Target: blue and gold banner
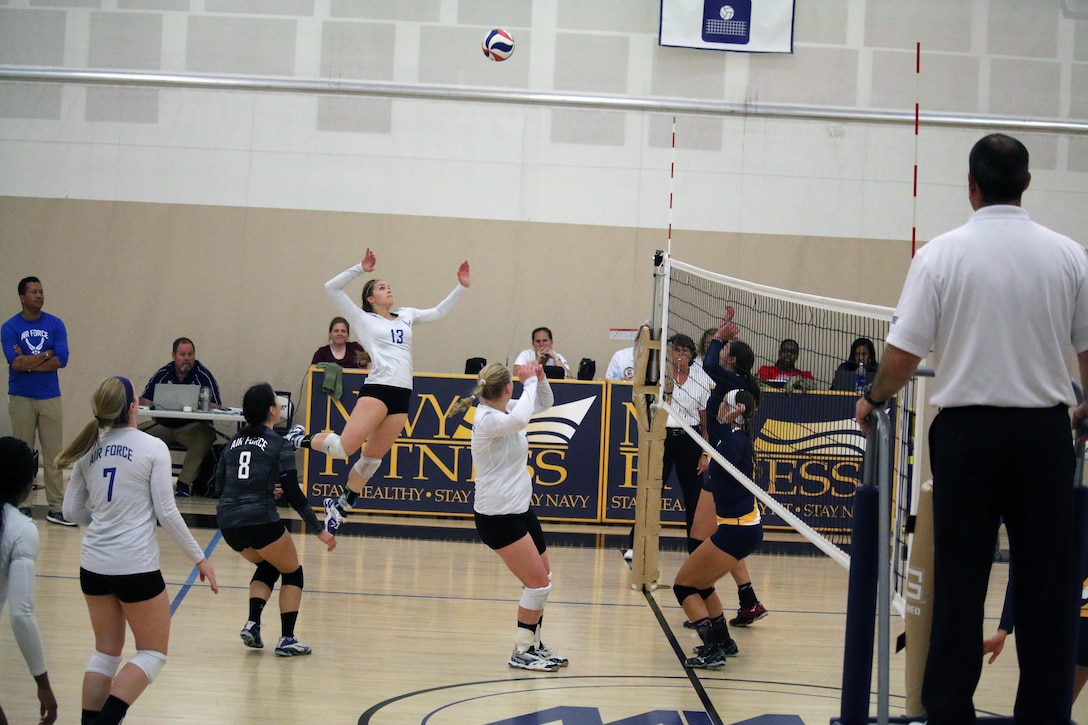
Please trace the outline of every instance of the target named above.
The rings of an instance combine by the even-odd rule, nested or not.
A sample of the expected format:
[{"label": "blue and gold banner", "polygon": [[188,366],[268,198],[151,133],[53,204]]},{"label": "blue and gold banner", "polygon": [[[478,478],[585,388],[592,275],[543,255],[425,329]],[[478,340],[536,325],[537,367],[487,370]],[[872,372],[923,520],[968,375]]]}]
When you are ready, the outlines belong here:
[{"label": "blue and gold banner", "polygon": [[[594,381],[551,381],[556,405],[532,419],[527,431],[530,442],[528,465],[534,485],[533,505],[539,517],[551,521],[633,523],[638,457],[638,436],[630,383]],[[822,531],[850,531],[853,495],[859,483],[865,441],[853,420],[856,394],[822,392],[790,393],[766,391],[753,425],[757,461],[755,482],[812,527]],[[474,482],[470,442],[474,408],[463,416],[450,413],[459,396],[471,394],[475,376],[417,374],[406,427],[359,498],[355,511],[471,517]],[[325,373],[317,367],[310,369],[306,429],[312,433],[324,430],[342,431],[366,373],[344,370],[341,398],[334,401],[322,388]],[[311,506],[320,507],[324,498],[340,494],[358,454],[346,463],[307,451],[303,480]],[[663,484],[662,523],[682,525],[685,518],[675,475]],[[787,528],[772,512],[764,510],[765,526]]]},{"label": "blue and gold banner", "polygon": [[[471,394],[476,377],[417,374],[414,378],[414,388],[406,427],[359,498],[354,509],[361,512],[458,516],[472,516],[473,472],[470,444],[474,407],[463,416],[450,413],[458,397]],[[533,505],[539,517],[556,521],[596,522],[600,520],[599,482],[601,477],[604,423],[602,419],[604,382],[552,381],[555,406],[532,419],[527,431],[530,439],[529,468],[534,484]],[[337,401],[322,390],[324,372],[314,367],[308,376],[309,402],[307,429],[312,433],[324,430],[341,431],[355,403],[366,373],[344,370],[341,396]],[[340,494],[358,454],[345,463],[307,450],[304,483],[311,505],[320,506],[324,498]],[[520,384],[515,384],[515,396],[520,395]]]},{"label": "blue and gold banner", "polygon": [[[602,483],[604,491],[603,501],[604,507],[602,521],[608,523],[633,523],[635,516],[635,502],[638,466],[638,426],[632,396],[633,387],[631,383],[616,382],[608,384],[608,422],[606,456],[606,477]],[[685,519],[680,489],[676,478],[673,474],[663,485],[661,500],[661,519],[663,523],[684,524]]]},{"label": "blue and gold banner", "polygon": [[[852,525],[854,491],[861,483],[861,469],[864,456],[865,439],[854,419],[858,394],[851,393],[810,391],[789,393],[765,391],[752,425],[756,462],[755,482],[792,513],[816,530],[823,532],[850,532]],[[760,505],[765,527],[789,529],[788,525],[770,510]]]}]

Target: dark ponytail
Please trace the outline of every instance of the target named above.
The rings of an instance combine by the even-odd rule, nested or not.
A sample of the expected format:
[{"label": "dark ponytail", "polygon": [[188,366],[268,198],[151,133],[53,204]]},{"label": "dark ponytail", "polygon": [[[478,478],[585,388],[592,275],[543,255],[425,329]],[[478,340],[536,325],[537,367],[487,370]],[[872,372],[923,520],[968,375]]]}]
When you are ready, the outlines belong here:
[{"label": "dark ponytail", "polygon": [[243,412],[247,425],[242,432],[252,435],[259,434],[265,425],[269,415],[269,409],[278,403],[275,392],[269,383],[259,383],[249,388],[243,396]]},{"label": "dark ponytail", "polygon": [[761,392],[758,382],[752,374],[755,360],[754,352],[748,344],[740,340],[731,340],[729,344],[729,353],[734,359],[734,370],[745,379],[745,390],[753,396],[755,409],[759,405],[761,398]]}]

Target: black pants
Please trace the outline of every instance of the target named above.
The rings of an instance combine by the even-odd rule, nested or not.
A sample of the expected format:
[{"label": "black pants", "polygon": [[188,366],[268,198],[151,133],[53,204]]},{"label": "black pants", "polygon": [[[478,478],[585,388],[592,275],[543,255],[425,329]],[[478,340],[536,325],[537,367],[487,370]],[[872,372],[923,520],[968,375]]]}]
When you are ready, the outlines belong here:
[{"label": "black pants", "polygon": [[1012,575],[1016,581],[1014,607],[1020,678],[1014,713],[1017,723],[1068,723],[1070,718],[1075,626],[1079,601],[1080,576],[1073,571],[1074,548],[1073,486],[1074,456],[1067,408],[1017,409],[976,406],[941,410],[928,432],[933,475],[934,543],[934,601],[932,630],[921,699],[931,725],[975,723],[973,696],[981,672],[985,598],[1000,519],[1004,518],[1010,541]]},{"label": "black pants", "polygon": [[[702,451],[698,443],[694,440],[681,428],[667,428],[664,443],[662,477],[663,485],[666,485],[674,468],[681,488],[681,499],[684,506],[687,538],[691,539],[691,533],[696,507],[702,487],[702,475],[697,471]],[[631,529],[629,549],[633,545],[633,528]]]}]

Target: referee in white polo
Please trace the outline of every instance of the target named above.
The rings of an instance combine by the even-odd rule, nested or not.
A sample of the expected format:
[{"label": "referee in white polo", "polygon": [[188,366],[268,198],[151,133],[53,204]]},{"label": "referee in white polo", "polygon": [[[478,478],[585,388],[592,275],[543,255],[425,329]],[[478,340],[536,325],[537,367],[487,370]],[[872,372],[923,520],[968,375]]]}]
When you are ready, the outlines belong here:
[{"label": "referee in white polo", "polygon": [[[965,225],[937,237],[921,248],[910,266],[876,378],[856,407],[856,420],[867,433],[866,417],[908,382],[922,358],[934,351],[936,372],[931,402],[940,409],[929,430],[934,516],[934,590],[933,623],[922,694],[929,725],[975,723],[973,696],[981,672],[984,606],[994,546],[1002,516],[1009,534],[1014,591],[1020,680],[1014,711],[1015,722],[1066,724],[1070,721],[1075,626],[1080,590],[1080,572],[1073,573],[1073,502],[1074,450],[1068,409],[1076,405],[1065,361],[1071,346],[1077,354],[1081,384],[1088,388],[1088,254],[1080,244],[1032,221],[1019,204],[1030,181],[1027,148],[1009,136],[994,133],[977,141],[969,156],[968,191],[974,212]],[[1088,414],[1088,405],[1082,404],[1073,411],[1074,426]]]}]

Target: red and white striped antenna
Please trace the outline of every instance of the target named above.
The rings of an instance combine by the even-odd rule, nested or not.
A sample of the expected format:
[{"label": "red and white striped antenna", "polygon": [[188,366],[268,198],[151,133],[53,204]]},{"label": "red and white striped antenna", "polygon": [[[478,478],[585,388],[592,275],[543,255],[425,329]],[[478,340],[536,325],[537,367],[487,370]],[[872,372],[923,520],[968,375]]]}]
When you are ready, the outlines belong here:
[{"label": "red and white striped antenna", "polygon": [[920,41],[916,46],[915,111],[914,134],[914,157],[913,180],[913,196],[911,245],[911,257],[913,258],[916,252],[917,242],[917,217],[918,195],[918,157],[919,135],[920,104],[919,100],[920,78]]},{"label": "red and white striped antenna", "polygon": [[670,170],[669,199],[668,206],[668,223],[666,253],[671,259],[672,224],[673,208],[673,195],[675,175],[676,126],[676,117],[673,115],[672,120],[671,145]]}]

